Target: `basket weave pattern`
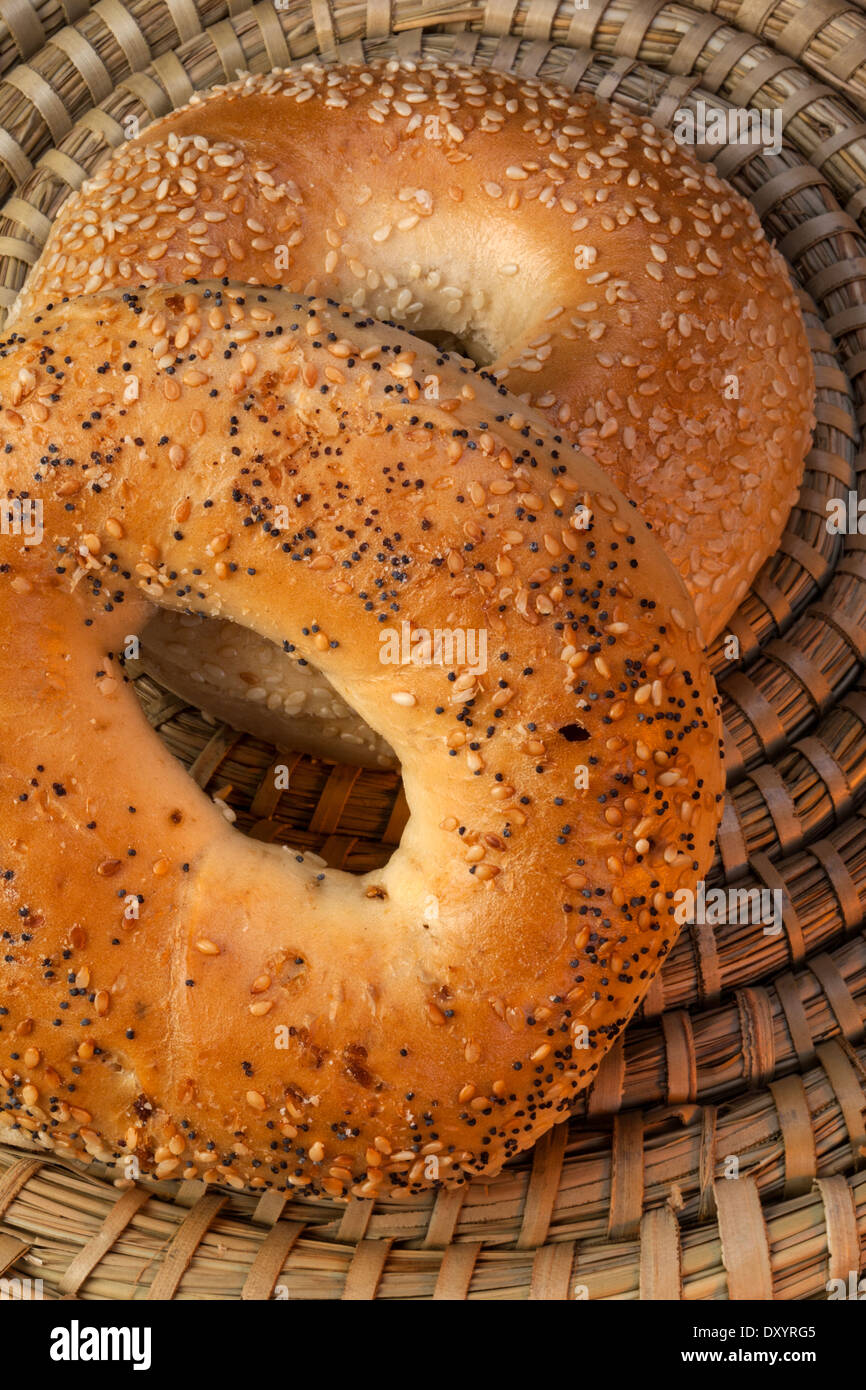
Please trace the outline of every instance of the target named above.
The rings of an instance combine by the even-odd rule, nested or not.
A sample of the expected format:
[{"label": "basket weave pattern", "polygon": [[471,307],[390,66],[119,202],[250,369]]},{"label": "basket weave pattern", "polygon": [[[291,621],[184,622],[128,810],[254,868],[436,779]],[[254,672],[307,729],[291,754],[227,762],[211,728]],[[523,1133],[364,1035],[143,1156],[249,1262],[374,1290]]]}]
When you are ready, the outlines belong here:
[{"label": "basket weave pattern", "polygon": [[[491,0],[486,6],[422,0],[126,0],[4,0],[0,5],[0,311],[11,305],[61,203],[126,135],[216,82],[313,58],[433,57],[544,78],[629,104],[662,125],[693,103],[781,110],[786,145],[777,157],[744,145],[708,150],[721,173],[752,201],[799,287],[816,369],[818,423],[801,494],[780,545],[730,624],[740,655],[728,660],[722,635],[711,652],[727,729],[728,794],[711,882],[785,889],[784,931],[775,938],[744,922],[687,928],[643,1006],[569,1119],[495,1179],[398,1203],[213,1192],[198,1184],[116,1186],[96,1165],[84,1171],[46,1155],[0,1144],[0,1273],[42,1278],[48,1298],[570,1299],[813,1299],[866,1263],[866,812],[866,538],[827,530],[827,502],[866,492],[866,458],[857,451],[866,402],[866,13],[852,0],[617,0]],[[143,677],[138,688],[148,719],[204,789],[226,788],[240,828],[257,839],[291,842],[355,873],[381,866],[399,840],[407,812],[398,776],[289,757],[290,790],[275,790],[272,766],[287,755],[210,720]]]}]

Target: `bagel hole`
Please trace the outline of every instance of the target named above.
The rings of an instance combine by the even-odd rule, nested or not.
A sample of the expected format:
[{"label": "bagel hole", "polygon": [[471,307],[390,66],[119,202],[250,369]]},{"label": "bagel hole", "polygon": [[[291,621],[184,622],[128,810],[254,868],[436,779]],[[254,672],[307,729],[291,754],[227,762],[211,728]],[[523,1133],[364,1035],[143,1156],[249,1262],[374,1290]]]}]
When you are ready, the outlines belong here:
[{"label": "bagel hole", "polygon": [[361,875],[385,867],[397,845],[405,820],[399,763],[391,747],[348,707],[317,667],[299,662],[270,641],[232,623],[159,609],[140,634],[139,655],[125,662],[143,711],[165,744],[237,829],[256,838],[321,856],[326,864]]},{"label": "bagel hole", "polygon": [[467,336],[459,336],[448,329],[430,328],[413,328],[414,335],[429,343],[442,352],[465,358],[474,367],[483,367],[493,361],[493,354],[467,330]]}]

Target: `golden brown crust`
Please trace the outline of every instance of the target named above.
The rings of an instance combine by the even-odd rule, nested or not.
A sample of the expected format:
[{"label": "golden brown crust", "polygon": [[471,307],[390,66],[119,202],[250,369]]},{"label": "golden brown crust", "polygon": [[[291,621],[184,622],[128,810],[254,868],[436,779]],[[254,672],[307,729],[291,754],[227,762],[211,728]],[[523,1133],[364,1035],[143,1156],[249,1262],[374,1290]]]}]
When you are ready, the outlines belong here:
[{"label": "golden brown crust", "polygon": [[813,369],[801,317],[782,258],[769,246],[754,211],[730,186],[665,134],[630,112],[536,82],[473,69],[388,62],[365,67],[303,67],[218,88],[149,127],[65,205],[23,294],[21,313],[60,294],[213,275],[343,298],[357,308],[417,329],[445,329],[461,338],[512,392],[523,397],[606,468],[654,526],[692,594],[707,640],[721,630],[765,558],[775,552],[801,480],[812,427]]},{"label": "golden brown crust", "polygon": [[[603,472],[497,387],[405,333],[321,301],[213,285],[86,297],[24,322],[0,348],[0,441],[10,496],[43,505],[43,543],[0,535],[0,710],[7,737],[0,762],[2,929],[0,1045],[4,1122],[63,1152],[136,1163],[161,1177],[367,1195],[494,1171],[559,1117],[628,1020],[675,935],[672,892],[697,880],[708,863],[723,790],[714,692],[685,590],[648,529]],[[398,752],[412,816],[400,847],[382,872],[357,880],[235,833],[148,729],[123,670],[123,652],[156,604],[224,616],[301,650]],[[401,622],[489,633],[487,672],[381,663],[381,630]],[[291,507],[291,525],[280,533],[270,520],[278,503]],[[440,401],[424,400],[423,381],[439,377]]]}]

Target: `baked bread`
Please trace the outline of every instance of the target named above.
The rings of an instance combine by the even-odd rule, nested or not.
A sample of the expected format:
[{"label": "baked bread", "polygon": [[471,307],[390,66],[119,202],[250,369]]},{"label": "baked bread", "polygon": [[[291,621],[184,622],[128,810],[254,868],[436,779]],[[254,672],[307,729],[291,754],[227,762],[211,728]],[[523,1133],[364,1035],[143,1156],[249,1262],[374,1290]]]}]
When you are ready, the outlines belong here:
[{"label": "baked bread", "polygon": [[[0,534],[0,711],[7,738],[0,761],[4,957],[0,963],[0,1055],[3,1132],[72,1156],[118,1162],[122,1174],[372,1197],[493,1172],[563,1115],[627,1022],[676,936],[673,894],[707,869],[721,798],[720,723],[687,592],[640,516],[600,469],[494,383],[398,329],[321,300],[215,284],[87,295],[19,323],[0,348],[0,436],[11,499],[41,512],[42,539]],[[278,644],[288,640],[399,755],[412,817],[386,868],[358,879],[235,832],[148,728],[124,670],[124,654],[157,605],[232,621]],[[488,633],[487,670],[381,661],[383,629],[405,621],[416,627]],[[273,527],[273,508],[290,504],[291,526]],[[429,377],[440,380],[439,400],[423,399]]]},{"label": "baked bread", "polygon": [[669,135],[627,109],[536,81],[448,65],[389,61],[362,66],[314,66],[250,77],[199,96],[128,141],[62,209],[23,293],[20,310],[114,285],[170,283],[211,275],[343,298],[358,310],[463,344],[475,361],[599,462],[654,527],[692,594],[706,642],[722,630],[765,558],[775,553],[801,481],[813,423],[814,374],[802,320],[783,260],[770,246],[750,204]]}]

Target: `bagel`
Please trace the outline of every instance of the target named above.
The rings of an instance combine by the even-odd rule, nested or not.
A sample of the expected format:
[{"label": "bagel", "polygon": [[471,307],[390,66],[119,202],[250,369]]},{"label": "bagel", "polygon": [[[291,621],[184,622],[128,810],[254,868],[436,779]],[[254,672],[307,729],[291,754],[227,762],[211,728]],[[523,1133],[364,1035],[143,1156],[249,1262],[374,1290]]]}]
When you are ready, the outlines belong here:
[{"label": "bagel", "polygon": [[[0,431],[10,500],[40,506],[44,539],[0,534],[0,707],[7,738],[0,763],[4,953],[0,968],[2,1117],[10,1136],[164,1178],[343,1195],[399,1194],[496,1170],[564,1115],[634,1011],[676,935],[673,893],[696,882],[708,864],[723,790],[717,700],[686,591],[649,529],[605,473],[492,382],[406,333],[344,307],[270,290],[213,283],[85,296],[20,323],[0,347]],[[399,755],[411,818],[386,868],[358,879],[236,832],[147,726],[122,662],[156,605],[229,620],[278,644],[288,640]],[[382,634],[399,624],[489,633],[487,671],[382,660]],[[291,505],[291,525],[281,532],[269,518],[278,503]],[[423,381],[437,375],[441,399],[424,400]]]},{"label": "bagel", "polygon": [[644,117],[538,81],[442,64],[387,61],[360,66],[313,66],[249,77],[196,97],[127,143],[63,206],[23,293],[20,310],[113,285],[172,283],[209,275],[343,298],[356,308],[434,336],[443,332],[603,466],[654,527],[692,595],[707,642],[721,631],[765,559],[775,553],[800,485],[813,422],[814,375],[802,319],[783,259],[768,243],[754,210],[727,183]]}]

